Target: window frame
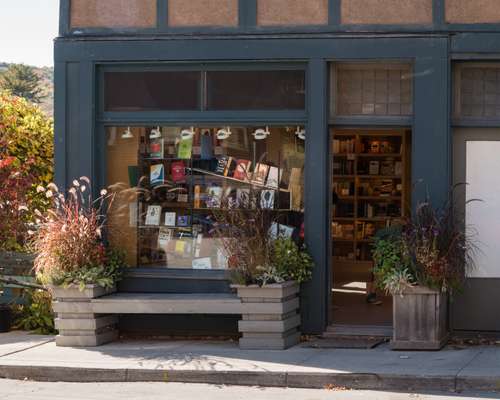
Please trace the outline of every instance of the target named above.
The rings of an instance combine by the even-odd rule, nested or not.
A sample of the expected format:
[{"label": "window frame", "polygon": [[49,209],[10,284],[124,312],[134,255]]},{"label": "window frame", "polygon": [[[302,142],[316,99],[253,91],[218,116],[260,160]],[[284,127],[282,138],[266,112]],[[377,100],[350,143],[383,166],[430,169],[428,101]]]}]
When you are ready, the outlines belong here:
[{"label": "window frame", "polygon": [[[96,65],[97,81],[97,108],[95,135],[95,158],[94,162],[97,180],[95,187],[105,187],[107,172],[106,128],[115,126],[120,127],[148,125],[153,126],[162,125],[177,126],[212,127],[232,125],[259,125],[277,126],[288,125],[301,125],[307,128],[309,123],[308,114],[309,107],[307,94],[310,89],[308,66],[306,62],[279,63],[273,62],[236,63],[175,63],[137,64],[109,64],[105,63]],[[142,111],[134,112],[104,112],[104,72],[113,71],[125,72],[129,71],[184,70],[193,71],[201,68],[215,70],[264,70],[299,69],[304,70],[306,97],[304,110],[277,110],[223,111],[169,111],[147,112]],[[213,280],[217,281],[230,279],[230,270],[199,270],[180,268],[148,268],[138,264],[127,269],[127,277],[136,278],[153,278],[208,280]]]},{"label": "window frame", "polygon": [[463,69],[472,68],[496,68],[500,71],[500,62],[493,60],[480,62],[468,61],[459,61],[452,64],[452,75],[451,91],[452,95],[451,104],[451,120],[452,126],[475,127],[498,127],[500,124],[500,116],[494,117],[473,117],[461,115],[461,77]]},{"label": "window frame", "polygon": [[[393,60],[384,59],[376,60],[331,60],[329,63],[329,81],[328,85],[329,97],[328,116],[329,114],[329,124],[339,126],[348,126],[352,125],[367,126],[376,124],[383,126],[408,126],[413,124],[413,120],[415,113],[415,89],[414,68],[414,60],[397,59]],[[338,86],[338,71],[339,67],[347,69],[388,69],[407,69],[412,76],[410,85],[411,89],[412,111],[411,115],[340,115],[336,113]]]}]

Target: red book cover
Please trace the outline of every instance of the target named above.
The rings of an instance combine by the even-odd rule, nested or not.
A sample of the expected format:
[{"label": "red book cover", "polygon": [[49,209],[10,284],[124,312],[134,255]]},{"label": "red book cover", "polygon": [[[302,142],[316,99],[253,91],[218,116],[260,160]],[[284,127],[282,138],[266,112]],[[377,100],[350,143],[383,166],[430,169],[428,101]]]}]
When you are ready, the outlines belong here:
[{"label": "red book cover", "polygon": [[177,161],[172,163],[171,168],[172,180],[175,182],[181,182],[185,181],[185,166],[183,162],[181,161]]},{"label": "red book cover", "polygon": [[233,177],[236,179],[244,181],[248,181],[251,176],[250,170],[251,162],[252,161],[242,159],[238,159],[240,160],[237,160],[236,166]]}]

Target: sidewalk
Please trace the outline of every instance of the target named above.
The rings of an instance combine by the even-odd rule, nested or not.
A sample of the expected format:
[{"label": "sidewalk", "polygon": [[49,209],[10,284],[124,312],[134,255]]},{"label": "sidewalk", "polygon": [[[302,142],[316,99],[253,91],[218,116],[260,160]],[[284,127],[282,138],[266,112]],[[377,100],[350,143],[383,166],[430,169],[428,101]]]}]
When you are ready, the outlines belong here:
[{"label": "sidewalk", "polygon": [[56,347],[52,337],[31,335],[19,332],[12,332],[7,334],[0,334],[0,378],[77,382],[126,382],[155,381],[250,385],[305,388],[322,388],[330,385],[358,389],[425,391],[500,390],[500,346],[480,347],[471,347],[464,349],[447,348],[439,352],[393,352],[386,343],[371,350],[326,349],[305,348],[300,346],[284,351],[241,351],[235,342],[197,341],[122,341],[95,348],[66,348]]}]

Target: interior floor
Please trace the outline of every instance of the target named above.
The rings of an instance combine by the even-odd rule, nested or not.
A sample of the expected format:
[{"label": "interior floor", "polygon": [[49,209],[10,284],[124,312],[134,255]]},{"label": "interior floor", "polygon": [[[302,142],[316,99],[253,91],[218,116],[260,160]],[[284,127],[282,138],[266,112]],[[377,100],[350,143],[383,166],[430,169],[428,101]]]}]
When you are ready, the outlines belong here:
[{"label": "interior floor", "polygon": [[330,313],[330,321],[337,325],[359,325],[382,326],[392,326],[392,297],[377,294],[377,304],[373,304],[367,303],[366,298],[367,293],[365,282],[336,282],[332,290]]}]

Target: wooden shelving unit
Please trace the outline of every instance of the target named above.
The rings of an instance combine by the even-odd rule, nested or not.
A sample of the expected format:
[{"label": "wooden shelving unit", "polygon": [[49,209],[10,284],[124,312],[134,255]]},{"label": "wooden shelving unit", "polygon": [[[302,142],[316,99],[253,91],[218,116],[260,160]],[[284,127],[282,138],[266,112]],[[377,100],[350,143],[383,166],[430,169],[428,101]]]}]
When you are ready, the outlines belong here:
[{"label": "wooden shelving unit", "polygon": [[[391,224],[391,222],[406,215],[409,200],[410,166],[409,130],[400,129],[332,129],[332,185],[334,202],[332,216],[332,256],[337,268],[356,269],[369,273],[372,264],[371,255],[371,244],[375,233],[380,229]],[[383,172],[381,166],[385,165]]]}]

